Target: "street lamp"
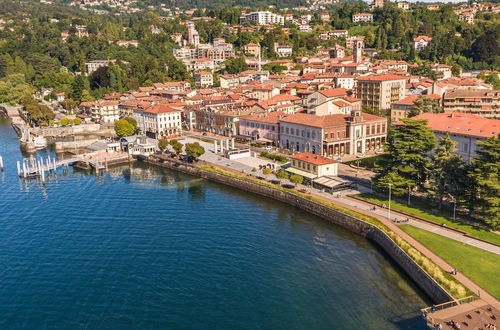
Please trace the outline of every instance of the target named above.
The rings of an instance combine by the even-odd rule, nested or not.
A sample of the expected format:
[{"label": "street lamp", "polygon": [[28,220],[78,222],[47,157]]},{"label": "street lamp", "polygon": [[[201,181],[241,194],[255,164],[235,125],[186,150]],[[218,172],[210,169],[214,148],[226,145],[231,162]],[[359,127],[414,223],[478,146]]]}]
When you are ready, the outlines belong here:
[{"label": "street lamp", "polygon": [[410,185],[408,185],[408,207],[410,204],[410,198],[411,194],[410,189]]},{"label": "street lamp", "polygon": [[453,219],[455,222],[456,218],[456,199],[454,199],[453,202],[454,202],[453,213]]},{"label": "street lamp", "polygon": [[388,184],[389,188],[389,195],[388,212],[388,218],[390,222],[391,219],[391,190],[392,184]]}]

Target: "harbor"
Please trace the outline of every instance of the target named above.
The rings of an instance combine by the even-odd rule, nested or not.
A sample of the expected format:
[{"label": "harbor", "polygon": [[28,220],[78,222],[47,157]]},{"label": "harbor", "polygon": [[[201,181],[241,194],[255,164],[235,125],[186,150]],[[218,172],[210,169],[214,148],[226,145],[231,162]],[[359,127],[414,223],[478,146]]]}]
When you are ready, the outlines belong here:
[{"label": "harbor", "polygon": [[[5,328],[26,322],[35,327],[63,326],[73,328],[83,326],[100,328],[113,326],[128,327],[130,313],[138,315],[136,320],[146,328],[180,328],[188,322],[194,327],[235,328],[242,324],[294,327],[298,324],[307,328],[327,328],[334,323],[343,328],[370,327],[397,329],[406,324],[413,329],[426,329],[418,309],[431,303],[414,283],[371,243],[363,238],[302,211],[272,200],[187,175],[138,162],[110,167],[98,176],[69,166],[65,175],[58,166],[58,176],[41,187],[39,180],[26,180],[17,178],[17,161],[23,158],[15,135],[8,126],[0,129],[0,148],[5,164],[5,181],[0,181],[0,193],[7,208],[2,213],[6,249],[0,300],[4,307],[0,327]],[[49,148],[37,151],[38,158],[55,157]],[[279,318],[268,311],[280,311]],[[320,312],[321,318],[312,317]]]}]

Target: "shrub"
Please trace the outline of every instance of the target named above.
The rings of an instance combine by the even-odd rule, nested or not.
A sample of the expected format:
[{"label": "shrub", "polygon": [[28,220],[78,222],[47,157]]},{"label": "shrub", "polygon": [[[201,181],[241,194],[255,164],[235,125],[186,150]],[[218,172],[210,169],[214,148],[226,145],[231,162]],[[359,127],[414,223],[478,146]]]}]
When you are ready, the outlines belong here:
[{"label": "shrub", "polygon": [[268,175],[272,173],[272,170],[268,168],[264,168],[262,171],[262,172],[264,175]]},{"label": "shrub", "polygon": [[281,163],[283,163],[287,162],[287,158],[285,156],[273,154],[266,152],[261,152],[260,156],[265,158],[277,161]]},{"label": "shrub", "polygon": [[278,170],[275,174],[277,178],[282,179],[288,179],[289,175],[288,174],[284,169],[279,169],[281,170]]},{"label": "shrub", "polygon": [[114,129],[118,137],[124,137],[133,135],[135,132],[135,130],[132,124],[130,124],[127,120],[121,119],[114,123]]}]

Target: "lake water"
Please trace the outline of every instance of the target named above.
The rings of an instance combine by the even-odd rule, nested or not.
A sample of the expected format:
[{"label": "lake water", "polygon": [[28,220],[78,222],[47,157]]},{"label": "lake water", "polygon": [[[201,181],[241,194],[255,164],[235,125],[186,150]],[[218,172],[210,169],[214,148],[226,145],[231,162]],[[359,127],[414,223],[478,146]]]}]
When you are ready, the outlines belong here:
[{"label": "lake water", "polygon": [[[61,173],[44,187],[36,181],[25,182],[17,178],[16,161],[22,159],[16,135],[4,119],[0,124],[0,149],[6,168],[0,179],[0,328],[60,328],[99,329],[103,328],[224,329],[426,329],[417,311],[430,303],[386,255],[370,242],[361,237],[287,205],[196,178],[138,163],[115,168],[99,177],[83,172]],[[50,151],[42,150],[37,155],[46,157]]]}]

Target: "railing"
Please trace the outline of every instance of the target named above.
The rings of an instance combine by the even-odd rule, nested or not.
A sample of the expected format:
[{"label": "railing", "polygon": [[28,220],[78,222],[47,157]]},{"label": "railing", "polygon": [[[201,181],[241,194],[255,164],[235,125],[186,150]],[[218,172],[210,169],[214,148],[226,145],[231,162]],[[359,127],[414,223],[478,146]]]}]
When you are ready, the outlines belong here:
[{"label": "railing", "polygon": [[442,310],[462,304],[471,302],[472,301],[476,299],[476,297],[474,296],[469,296],[467,297],[447,302],[422,309],[421,310],[422,314],[426,317],[430,314],[440,310]]}]

